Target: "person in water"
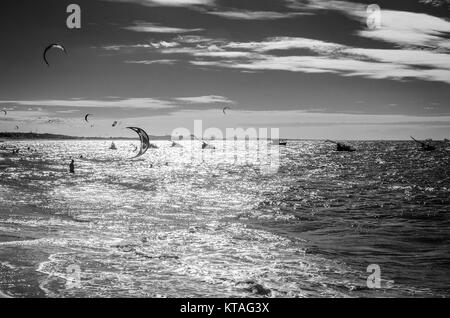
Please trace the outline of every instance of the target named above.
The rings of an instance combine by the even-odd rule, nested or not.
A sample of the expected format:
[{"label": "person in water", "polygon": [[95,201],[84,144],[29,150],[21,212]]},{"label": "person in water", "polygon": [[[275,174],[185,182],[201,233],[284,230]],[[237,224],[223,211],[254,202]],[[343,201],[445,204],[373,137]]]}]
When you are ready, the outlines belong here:
[{"label": "person in water", "polygon": [[74,161],[73,158],[69,166],[70,172],[70,173],[74,173]]},{"label": "person in water", "polygon": [[341,143],[337,143],[337,151],[353,151],[355,150],[351,147],[347,145]]}]

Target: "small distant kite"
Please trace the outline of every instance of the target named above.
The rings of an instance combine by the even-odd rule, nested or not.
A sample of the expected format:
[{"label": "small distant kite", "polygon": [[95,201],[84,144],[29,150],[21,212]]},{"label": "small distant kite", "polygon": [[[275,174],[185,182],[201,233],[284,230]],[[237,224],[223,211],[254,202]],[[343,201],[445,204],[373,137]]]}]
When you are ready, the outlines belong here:
[{"label": "small distant kite", "polygon": [[50,45],[46,47],[43,54],[43,58],[48,67],[49,66],[50,66],[48,61],[47,58],[47,52],[53,48],[58,49],[62,51],[66,54],[67,54],[67,52],[65,48],[62,45],[58,44],[50,44]]},{"label": "small distant kite", "polygon": [[7,115],[7,111],[6,110],[2,110],[0,111],[4,112],[5,116],[4,114],[5,117]]},{"label": "small distant kite", "polygon": [[93,114],[86,114],[84,118],[87,123],[89,123],[88,118],[88,117],[92,115]]},{"label": "small distant kite", "polygon": [[150,147],[150,143],[148,134],[142,129],[141,128],[133,127],[127,127],[125,128],[130,129],[136,132],[139,136],[141,142],[140,149],[137,155],[129,159],[133,159],[142,156]]},{"label": "small distant kite", "polygon": [[19,130],[19,126],[15,125],[17,126],[15,126],[16,130]]},{"label": "small distant kite", "polygon": [[226,110],[230,110],[231,108],[227,106],[228,107],[224,107],[223,110],[223,114],[226,114]]},{"label": "small distant kite", "polygon": [[62,124],[63,122],[63,120],[59,119],[50,119],[46,122],[49,124]]},{"label": "small distant kite", "polygon": [[114,121],[112,125],[112,127],[114,127],[119,123],[116,121]]}]

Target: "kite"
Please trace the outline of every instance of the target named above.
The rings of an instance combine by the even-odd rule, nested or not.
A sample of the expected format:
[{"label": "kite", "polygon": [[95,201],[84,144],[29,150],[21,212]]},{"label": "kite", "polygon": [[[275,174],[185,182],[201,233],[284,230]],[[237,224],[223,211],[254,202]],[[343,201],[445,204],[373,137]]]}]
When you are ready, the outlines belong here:
[{"label": "kite", "polygon": [[54,48],[57,49],[62,50],[66,55],[67,53],[67,52],[63,46],[59,44],[49,44],[51,45],[47,46],[45,50],[44,49],[43,58],[47,66],[50,66],[46,56],[48,51]]},{"label": "kite", "polygon": [[141,142],[140,149],[137,155],[129,159],[133,159],[142,156],[150,147],[150,143],[148,134],[142,129],[137,127],[125,127],[128,129],[135,131],[139,136]]}]

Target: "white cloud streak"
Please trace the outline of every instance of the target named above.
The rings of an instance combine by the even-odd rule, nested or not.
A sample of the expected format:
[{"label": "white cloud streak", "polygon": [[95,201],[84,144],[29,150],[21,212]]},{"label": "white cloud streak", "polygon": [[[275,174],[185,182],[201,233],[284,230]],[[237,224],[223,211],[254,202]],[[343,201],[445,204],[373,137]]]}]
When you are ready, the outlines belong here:
[{"label": "white cloud streak", "polygon": [[[216,95],[206,95],[204,96],[183,97],[162,99],[146,98],[131,98],[123,99],[117,98],[101,99],[95,100],[78,98],[57,100],[18,100],[0,101],[0,105],[5,104],[10,105],[9,109],[14,110],[18,106],[41,107],[59,107],[82,108],[116,108],[139,109],[170,109],[185,106],[185,104],[197,104],[220,103],[235,103],[227,97]],[[64,112],[66,113],[78,111],[73,109],[71,110],[63,111],[59,111],[60,113]]]},{"label": "white cloud streak", "polygon": [[198,32],[204,30],[200,28],[192,29],[162,26],[157,24],[152,23],[140,22],[135,22],[135,24],[131,26],[125,27],[124,28],[124,29],[137,32],[154,33],[183,33]]},{"label": "white cloud streak", "polygon": [[200,6],[213,5],[215,2],[215,0],[105,0],[103,1],[116,2],[133,3],[142,5],[147,6],[158,6],[165,7],[163,6],[172,7],[181,7]]},{"label": "white cloud streak", "polygon": [[361,25],[364,29],[357,32],[361,36],[395,44],[399,46],[422,46],[436,49],[443,48],[450,49],[449,38],[444,35],[450,33],[450,23],[448,20],[422,13],[381,9],[381,27],[371,30],[368,29],[366,23],[368,15],[367,12],[367,5],[347,1],[329,0],[287,0],[290,4],[290,8],[305,11],[314,10],[328,10],[340,12],[355,20],[360,21]]},{"label": "white cloud streak", "polygon": [[[357,35],[379,41],[393,43],[399,48],[393,49],[383,49],[361,48],[313,39],[298,37],[274,37],[259,41],[241,42],[218,40],[192,35],[181,35],[171,41],[147,44],[135,47],[150,50],[163,56],[158,60],[175,62],[173,58],[165,58],[170,54],[186,55],[193,66],[236,69],[243,72],[274,71],[282,71],[312,73],[332,73],[344,76],[358,76],[376,79],[407,80],[414,79],[450,83],[450,41],[448,37],[450,30],[450,23],[446,20],[425,14],[381,9],[381,27],[374,30],[368,30],[366,23],[367,14],[365,5],[346,1],[326,0],[311,0],[307,1],[287,0],[290,4],[291,9],[302,11],[297,14],[310,13],[317,10],[338,11],[361,23],[361,29],[355,31]],[[278,18],[273,12],[237,10],[221,11],[208,11],[202,8],[202,12],[240,19]],[[155,59],[145,59],[137,62],[141,64],[157,64]],[[141,24],[142,30],[150,30],[154,27],[161,28],[152,24]],[[120,50],[121,46],[110,46],[108,50]]]},{"label": "white cloud streak", "polygon": [[205,95],[207,96],[191,97],[185,97],[175,98],[175,100],[191,104],[203,104],[222,103],[233,104],[234,102],[227,98],[222,96],[214,95]]},{"label": "white cloud streak", "polygon": [[50,100],[39,100],[17,101],[0,101],[0,103],[5,103],[26,106],[58,107],[88,107],[93,108],[97,107],[102,108],[135,108],[158,109],[163,109],[172,108],[177,106],[168,101],[150,98],[129,98],[127,99],[96,100],[80,99]]},{"label": "white cloud streak", "polygon": [[125,61],[125,63],[130,64],[139,64],[150,65],[154,64],[167,65],[172,65],[176,63],[177,61],[178,60],[165,59],[162,59],[158,60],[129,60]]},{"label": "white cloud streak", "polygon": [[[370,49],[356,48],[338,44],[305,38],[277,37],[258,42],[232,42],[219,45],[216,50],[210,50],[208,45],[182,47],[162,50],[161,53],[169,54],[173,53],[190,55],[195,58],[189,62],[194,65],[237,69],[249,71],[281,71],[315,73],[334,73],[346,76],[361,76],[376,79],[387,79],[404,80],[414,78],[429,81],[438,81],[450,83],[450,59],[448,54],[431,51],[408,49]],[[279,56],[274,52],[279,51],[290,52],[297,49],[305,50],[304,55],[287,55]]]},{"label": "white cloud streak", "polygon": [[238,10],[229,10],[227,11],[207,11],[208,14],[213,15],[219,16],[224,18],[238,20],[269,20],[286,19],[291,18],[302,15],[307,15],[310,13],[292,12],[284,12],[262,11]]}]

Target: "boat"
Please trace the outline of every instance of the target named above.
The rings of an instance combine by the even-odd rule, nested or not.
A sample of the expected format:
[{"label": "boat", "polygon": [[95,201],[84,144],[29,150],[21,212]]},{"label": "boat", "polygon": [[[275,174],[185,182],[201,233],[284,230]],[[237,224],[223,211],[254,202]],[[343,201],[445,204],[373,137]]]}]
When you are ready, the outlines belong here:
[{"label": "boat", "polygon": [[117,150],[117,148],[115,144],[113,143],[115,142],[112,142],[110,148],[108,149],[113,150]]},{"label": "boat", "polygon": [[357,151],[355,149],[350,146],[344,144],[338,143],[337,142],[337,146],[336,150],[338,151],[351,152]]},{"label": "boat", "polygon": [[182,148],[184,147],[180,144],[173,141],[171,147],[174,148]]},{"label": "boat", "polygon": [[330,140],[326,140],[326,142],[330,142],[336,144],[336,151],[343,152],[353,152],[357,150],[351,146],[343,144],[344,143],[337,142]]},{"label": "boat", "polygon": [[202,144],[202,149],[216,149],[215,147],[204,142]]},{"label": "boat", "polygon": [[285,139],[274,139],[272,142],[273,145],[286,146],[287,144],[287,140]]},{"label": "boat", "polygon": [[[432,151],[436,150],[436,147],[428,143],[416,140],[416,139],[411,136],[411,139],[415,141],[415,142],[421,146],[421,150],[424,151]],[[429,138],[428,140],[430,140]]]}]

